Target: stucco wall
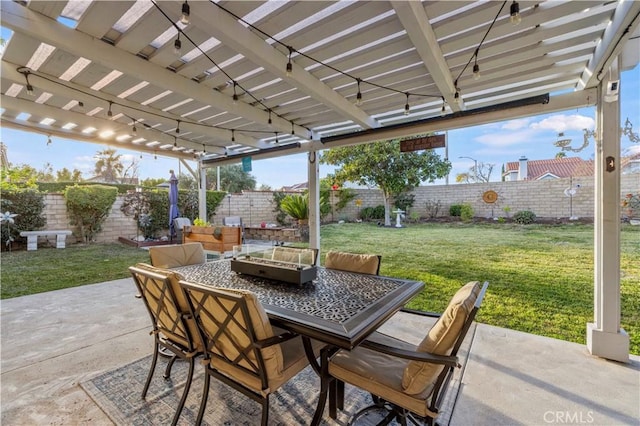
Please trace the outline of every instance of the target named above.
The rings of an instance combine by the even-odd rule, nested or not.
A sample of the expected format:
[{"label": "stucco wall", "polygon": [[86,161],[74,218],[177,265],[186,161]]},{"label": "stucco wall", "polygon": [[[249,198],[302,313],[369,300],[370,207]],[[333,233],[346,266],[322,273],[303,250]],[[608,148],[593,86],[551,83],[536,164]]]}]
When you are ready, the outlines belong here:
[{"label": "stucco wall", "polygon": [[[440,201],[441,205],[438,216],[447,216],[450,204],[471,203],[477,217],[495,217],[506,216],[504,208],[509,206],[511,215],[520,210],[532,210],[538,217],[549,218],[566,218],[572,215],[583,218],[592,218],[594,210],[593,194],[594,190],[594,179],[590,177],[579,177],[571,182],[573,186],[580,185],[572,200],[563,193],[570,185],[569,179],[534,181],[497,182],[473,184],[439,185],[419,187],[414,190],[415,202],[411,212],[418,212],[422,218],[427,218],[426,201]],[[248,191],[225,198],[216,211],[212,223],[221,224],[224,216],[241,216],[245,224],[259,226],[260,222],[276,223],[272,192]],[[120,237],[136,237],[136,227],[133,219],[125,216],[119,209],[123,201],[123,196],[118,196],[103,227],[103,231],[97,235],[97,242],[115,242]],[[45,199],[45,214],[47,221],[47,229],[75,229],[69,225],[63,194],[46,194]],[[362,199],[362,207],[372,207],[383,204],[381,192],[375,189],[356,189],[356,199]],[[640,191],[640,174],[628,174],[621,177],[621,198],[628,193],[636,193]],[[334,212],[334,220],[352,220],[356,218],[359,210],[353,199],[344,210]],[[498,201],[493,204],[483,203],[482,196],[486,190],[494,190],[498,195]],[[72,243],[77,241],[75,234],[67,239]],[[331,220],[331,214],[326,219]]]}]

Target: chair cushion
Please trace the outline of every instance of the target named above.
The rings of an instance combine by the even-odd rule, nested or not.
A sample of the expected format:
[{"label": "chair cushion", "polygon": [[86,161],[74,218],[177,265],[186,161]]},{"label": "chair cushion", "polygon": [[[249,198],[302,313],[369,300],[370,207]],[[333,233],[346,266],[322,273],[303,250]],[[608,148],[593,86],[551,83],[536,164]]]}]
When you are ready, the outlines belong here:
[{"label": "chair cushion", "polygon": [[379,265],[379,258],[377,255],[365,254],[357,254],[334,251],[329,251],[326,256],[325,261],[325,268],[376,275],[377,274]]},{"label": "chair cushion", "polygon": [[[437,417],[437,413],[428,410],[429,398],[433,388],[433,383],[421,393],[416,395],[408,395],[404,390],[402,385],[403,375],[409,361],[398,357],[383,354],[379,352],[361,347],[357,347],[351,351],[339,350],[331,359],[329,365],[329,372],[331,376],[378,396],[390,402],[405,408],[421,416]],[[416,346],[394,338],[380,335],[375,340],[394,347],[411,351],[416,351]]]},{"label": "chair cushion", "polygon": [[193,243],[177,244],[173,245],[155,246],[149,248],[150,259],[153,266],[163,268],[174,268],[174,267],[205,263],[206,258],[202,244],[198,242]]},{"label": "chair cushion", "polygon": [[[460,334],[465,321],[473,308],[481,288],[479,282],[469,282],[456,292],[446,309],[429,331],[418,347],[418,351],[442,355],[449,355],[457,338]],[[407,366],[403,375],[402,385],[405,392],[412,395],[420,394],[434,381],[436,377],[443,369],[442,365],[426,363],[412,360]]]},{"label": "chair cushion", "polygon": [[[143,263],[138,263],[135,267],[159,274],[167,277],[169,281],[169,285],[172,289],[175,296],[175,302],[181,314],[190,314],[189,306],[183,291],[179,284],[180,280],[185,279],[178,272],[156,267]],[[196,322],[190,316],[185,319],[193,344],[198,352],[203,352],[203,348]],[[187,336],[181,334],[180,329],[173,333],[168,330],[163,330],[163,334],[167,337],[177,342],[188,348]]]}]

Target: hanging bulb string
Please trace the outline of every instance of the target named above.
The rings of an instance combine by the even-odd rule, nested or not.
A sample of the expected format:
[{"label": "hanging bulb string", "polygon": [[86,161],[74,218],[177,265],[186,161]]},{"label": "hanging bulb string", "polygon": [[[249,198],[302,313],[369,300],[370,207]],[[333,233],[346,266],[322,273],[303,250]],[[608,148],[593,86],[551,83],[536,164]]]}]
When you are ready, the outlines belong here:
[{"label": "hanging bulb string", "polygon": [[[283,42],[243,19],[241,16],[237,15],[220,4],[212,0],[208,1],[216,6],[249,28],[263,35],[267,39],[274,40],[275,43],[283,47],[292,53],[294,52],[307,59],[344,76],[357,80],[355,76],[349,73],[324,62],[302,52]],[[366,83],[374,87],[392,92],[405,94],[405,91],[386,86],[362,79],[360,79],[361,82]],[[441,95],[418,93],[410,92],[411,96],[440,98]]]},{"label": "hanging bulb string", "polygon": [[459,88],[457,87],[457,83],[460,78],[473,60],[475,59],[477,63],[477,58],[480,48],[486,39],[488,35],[501,13],[508,1],[504,1],[501,6],[498,12],[489,26],[482,39],[472,55],[464,67],[455,80],[455,85],[456,91],[459,91]]},{"label": "hanging bulb string", "polygon": [[[28,73],[30,75],[58,85],[72,91],[74,91],[93,98],[99,101],[110,103],[113,106],[157,117],[165,121],[177,121],[177,118],[141,108],[135,107],[94,94],[77,88],[57,79],[51,77],[38,71],[34,71],[22,66],[17,68],[18,72],[24,75]],[[231,130],[233,128],[208,124],[202,122],[182,119],[180,122],[199,127],[220,130]],[[235,129],[246,134],[268,134],[272,132],[265,130],[241,129]],[[144,121],[139,118],[136,118],[129,114],[123,113],[124,116],[137,123]],[[147,128],[162,133],[169,133],[164,131],[152,128],[147,123],[142,124]],[[84,106],[83,102],[78,102],[78,106]],[[287,120],[293,125],[295,124],[290,120]]]}]

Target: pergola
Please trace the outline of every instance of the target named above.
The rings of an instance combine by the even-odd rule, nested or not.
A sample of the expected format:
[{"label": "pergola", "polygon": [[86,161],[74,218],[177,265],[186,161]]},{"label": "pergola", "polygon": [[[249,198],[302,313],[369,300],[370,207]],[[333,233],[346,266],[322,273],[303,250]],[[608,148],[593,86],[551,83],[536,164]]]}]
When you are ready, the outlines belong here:
[{"label": "pergola", "polygon": [[[587,325],[587,346],[594,355],[627,362],[629,338],[620,327],[619,228],[620,157],[619,72],[636,66],[640,57],[639,1],[357,1],[25,1],[1,1],[1,25],[13,31],[1,58],[1,126],[197,161],[202,182],[205,168],[238,161],[246,156],[255,159],[309,152],[310,222],[310,246],[320,248],[317,152],[327,148],[440,131],[592,105],[597,107],[595,223],[595,279],[594,322]],[[201,201],[201,217],[207,214]]]}]

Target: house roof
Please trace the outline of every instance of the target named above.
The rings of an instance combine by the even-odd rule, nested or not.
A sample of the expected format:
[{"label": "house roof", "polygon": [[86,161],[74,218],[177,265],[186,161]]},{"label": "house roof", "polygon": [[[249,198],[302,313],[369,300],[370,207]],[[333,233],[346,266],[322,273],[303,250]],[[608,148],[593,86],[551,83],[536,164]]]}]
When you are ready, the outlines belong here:
[{"label": "house roof", "polygon": [[[594,172],[594,164],[593,160],[584,160],[578,157],[569,157],[565,158],[560,158],[540,160],[527,160],[527,180],[536,180],[551,175],[557,178],[561,178],[581,176],[593,176]],[[518,172],[520,168],[520,161],[508,162],[505,167],[505,175],[514,172]]]},{"label": "house roof", "polygon": [[[238,156],[279,154],[327,148],[324,139],[349,133],[388,130],[397,134],[400,125],[434,119],[447,120],[500,106],[504,109],[529,106],[521,115],[533,115],[595,102],[595,90],[614,59],[621,53],[623,71],[637,65],[640,1],[519,1],[520,25],[510,23],[510,2],[482,1],[277,1],[190,1],[190,21],[186,26],[180,22],[182,1],[51,1],[2,1],[2,26],[13,32],[2,52],[0,114],[3,126],[186,159],[204,158],[219,161],[237,161]],[[474,80],[474,55],[483,75]],[[183,45],[177,56],[173,49],[177,38]],[[443,120],[437,130],[452,128]],[[363,102],[356,102],[359,85]]]}]

